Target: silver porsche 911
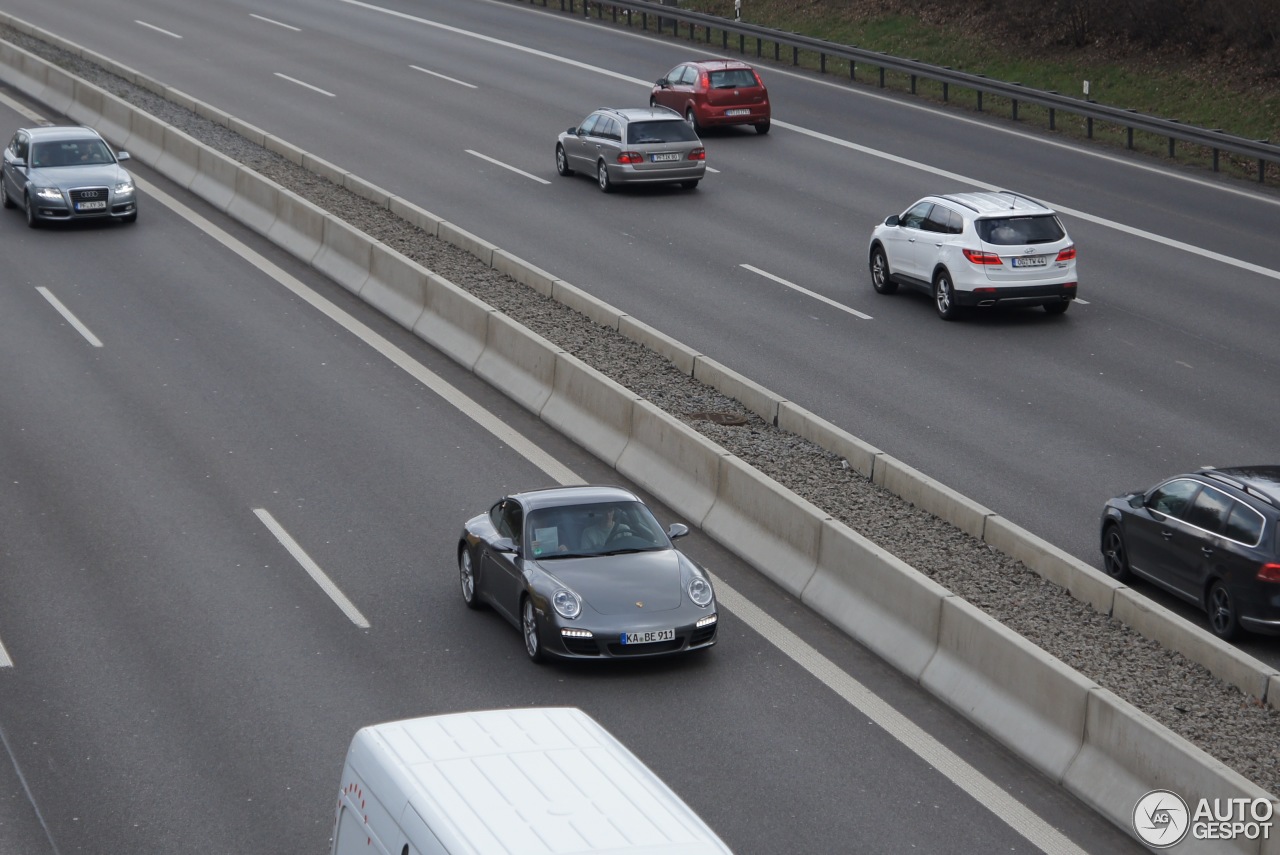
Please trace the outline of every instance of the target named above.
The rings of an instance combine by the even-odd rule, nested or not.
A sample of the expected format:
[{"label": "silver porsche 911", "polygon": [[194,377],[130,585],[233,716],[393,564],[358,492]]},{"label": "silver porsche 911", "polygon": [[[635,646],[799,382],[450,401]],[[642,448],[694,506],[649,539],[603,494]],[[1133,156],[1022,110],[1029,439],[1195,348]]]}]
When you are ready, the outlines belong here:
[{"label": "silver porsche 911", "polygon": [[716,641],[718,613],[709,573],[672,546],[672,540],[688,534],[687,526],[677,523],[664,531],[647,507],[634,494],[616,487],[582,486],[545,489],[511,494],[465,524],[456,549],[463,600],[472,609],[487,603],[522,632],[528,657],[536,663],[548,656],[571,658],[647,657],[711,647]]},{"label": "silver porsche 911", "polygon": [[19,128],[4,151],[0,187],[0,200],[5,208],[22,206],[29,227],[35,228],[45,221],[63,221],[111,217],[130,224],[137,219],[137,201],[134,180],[118,162],[130,159],[127,152],[115,152],[93,128],[73,126]]}]

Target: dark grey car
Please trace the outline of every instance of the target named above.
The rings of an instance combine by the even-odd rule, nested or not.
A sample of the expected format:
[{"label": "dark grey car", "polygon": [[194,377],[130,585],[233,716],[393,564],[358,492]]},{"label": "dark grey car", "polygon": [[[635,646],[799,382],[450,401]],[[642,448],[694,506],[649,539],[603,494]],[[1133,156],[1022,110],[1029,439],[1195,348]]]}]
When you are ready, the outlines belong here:
[{"label": "dark grey car", "polygon": [[0,189],[0,198],[5,208],[23,207],[29,227],[35,228],[45,221],[63,221],[112,217],[128,223],[137,221],[137,201],[134,180],[118,163],[129,158],[127,151],[115,152],[93,128],[70,126],[19,128],[4,151]]},{"label": "dark grey car", "polygon": [[611,192],[616,184],[677,183],[687,189],[694,189],[706,173],[706,151],[692,125],[671,109],[657,108],[598,109],[577,125],[560,134],[555,149],[557,171],[562,177],[581,172],[594,177],[602,191]]},{"label": "dark grey car", "polygon": [[665,531],[637,496],[619,488],[586,486],[554,488],[511,494],[466,522],[456,549],[463,600],[472,609],[486,603],[521,630],[529,658],[538,662],[548,655],[569,658],[609,658],[658,656],[709,647],[716,642],[718,618],[712,583],[705,570],[672,546],[671,540],[689,533],[686,525],[674,524]]}]

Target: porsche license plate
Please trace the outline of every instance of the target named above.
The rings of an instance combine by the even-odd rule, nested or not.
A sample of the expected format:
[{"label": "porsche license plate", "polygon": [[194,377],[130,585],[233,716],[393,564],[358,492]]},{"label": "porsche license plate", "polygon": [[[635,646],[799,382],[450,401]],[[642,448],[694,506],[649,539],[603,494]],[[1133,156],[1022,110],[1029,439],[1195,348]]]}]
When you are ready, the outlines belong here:
[{"label": "porsche license plate", "polygon": [[1041,267],[1046,266],[1048,256],[1038,256],[1016,257],[1012,258],[1012,266],[1017,267]]},{"label": "porsche license plate", "polygon": [[659,162],[680,161],[680,153],[659,153],[651,155],[651,162]]},{"label": "porsche license plate", "polygon": [[81,211],[88,210],[96,210],[105,209],[107,203],[104,201],[89,201],[85,202],[80,202],[76,204],[76,209]]},{"label": "porsche license plate", "polygon": [[651,630],[632,633],[623,633],[621,636],[621,643],[626,645],[651,643],[674,640],[675,636],[673,627],[669,629]]}]

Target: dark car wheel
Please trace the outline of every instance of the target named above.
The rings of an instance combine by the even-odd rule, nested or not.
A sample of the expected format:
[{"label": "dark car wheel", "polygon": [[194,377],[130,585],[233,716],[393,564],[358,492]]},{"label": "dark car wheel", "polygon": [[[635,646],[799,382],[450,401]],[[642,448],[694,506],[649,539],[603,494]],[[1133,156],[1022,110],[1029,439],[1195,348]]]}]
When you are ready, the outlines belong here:
[{"label": "dark car wheel", "polygon": [[896,292],[898,287],[896,283],[891,280],[891,274],[885,253],[882,248],[877,246],[872,253],[870,261],[870,268],[873,286],[877,293],[884,294],[892,294]]},{"label": "dark car wheel", "polygon": [[35,209],[32,204],[29,193],[24,196],[24,210],[28,227],[34,229],[39,228],[40,224],[40,220],[36,215]]},{"label": "dark car wheel", "polygon": [[597,169],[597,178],[600,189],[605,193],[609,193],[613,192],[613,185],[609,176],[607,166],[604,160],[600,160]]},{"label": "dark car wheel", "polygon": [[1104,566],[1108,575],[1119,581],[1124,582],[1132,579],[1127,558],[1127,553],[1122,533],[1117,525],[1109,525],[1104,534],[1103,543]]},{"label": "dark car wheel", "polygon": [[1220,580],[1211,585],[1206,601],[1208,616],[1209,627],[1215,635],[1224,640],[1231,640],[1238,634],[1239,628],[1238,616],[1233,598],[1225,586]]},{"label": "dark car wheel", "polygon": [[522,610],[521,627],[527,655],[532,662],[537,663],[544,661],[544,656],[540,642],[540,628],[537,614],[531,597],[525,595],[522,604]]},{"label": "dark car wheel", "polygon": [[136,222],[138,215],[136,209],[134,212],[120,217],[120,221],[125,224],[132,224]]},{"label": "dark car wheel", "polygon": [[771,125],[770,120],[766,120],[755,124],[754,127],[756,131],[759,135],[763,135],[769,132]]},{"label": "dark car wheel", "polygon": [[476,590],[476,576],[474,571],[472,554],[470,549],[464,546],[459,552],[459,576],[461,590],[465,605],[472,609],[478,609],[480,605]]},{"label": "dark car wheel", "polygon": [[944,320],[950,321],[958,317],[960,309],[956,302],[953,284],[948,271],[944,269],[935,274],[934,285],[934,298],[938,315]]},{"label": "dark car wheel", "polygon": [[1045,312],[1051,315],[1061,315],[1065,313],[1070,305],[1071,301],[1064,300],[1059,302],[1043,304]]},{"label": "dark car wheel", "polygon": [[15,207],[15,204],[9,194],[6,186],[0,180],[0,199],[5,209],[11,209]]},{"label": "dark car wheel", "polygon": [[698,121],[693,107],[689,107],[686,111],[685,116],[686,121],[690,124],[696,133],[701,133],[703,130]]},{"label": "dark car wheel", "polygon": [[687,190],[692,190],[696,189],[699,183],[700,179],[694,179],[681,182],[681,187]]},{"label": "dark car wheel", "polygon": [[557,144],[555,152],[557,173],[561,176],[572,176],[575,172],[569,167],[567,157],[562,145]]}]

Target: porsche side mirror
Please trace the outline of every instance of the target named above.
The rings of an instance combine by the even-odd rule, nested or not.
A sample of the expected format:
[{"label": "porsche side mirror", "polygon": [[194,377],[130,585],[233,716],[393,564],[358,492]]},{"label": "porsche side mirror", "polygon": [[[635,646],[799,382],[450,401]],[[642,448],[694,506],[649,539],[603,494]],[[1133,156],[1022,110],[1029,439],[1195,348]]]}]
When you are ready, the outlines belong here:
[{"label": "porsche side mirror", "polygon": [[669,528],[667,532],[668,537],[673,540],[688,535],[689,531],[687,525],[679,523],[674,523]]}]

